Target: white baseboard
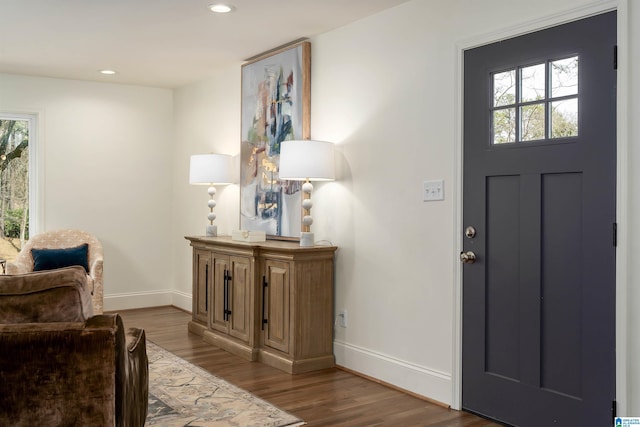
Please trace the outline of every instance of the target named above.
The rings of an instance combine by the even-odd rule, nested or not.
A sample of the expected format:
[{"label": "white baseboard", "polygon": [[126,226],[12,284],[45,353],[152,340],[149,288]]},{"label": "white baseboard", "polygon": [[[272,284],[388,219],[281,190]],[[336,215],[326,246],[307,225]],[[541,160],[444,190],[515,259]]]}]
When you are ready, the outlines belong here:
[{"label": "white baseboard", "polygon": [[404,390],[447,405],[451,405],[452,389],[452,379],[450,374],[437,371],[403,361],[340,341],[334,341],[334,351],[336,358],[336,364],[348,369],[379,380]]},{"label": "white baseboard", "polygon": [[189,312],[192,310],[192,295],[173,290],[158,290],[160,291],[127,293],[104,295],[104,311],[113,311],[171,305]]},{"label": "white baseboard", "polygon": [[177,291],[173,291],[172,305],[183,310],[188,312],[192,312],[192,298],[191,294],[187,294],[182,292]]}]

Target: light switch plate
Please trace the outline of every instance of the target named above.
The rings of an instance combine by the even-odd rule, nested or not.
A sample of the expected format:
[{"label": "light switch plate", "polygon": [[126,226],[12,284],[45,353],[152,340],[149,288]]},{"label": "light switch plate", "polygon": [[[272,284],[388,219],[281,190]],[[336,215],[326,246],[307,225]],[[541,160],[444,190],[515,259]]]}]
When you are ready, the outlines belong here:
[{"label": "light switch plate", "polygon": [[424,181],[423,186],[423,201],[439,201],[444,200],[444,180],[431,180],[429,181]]}]

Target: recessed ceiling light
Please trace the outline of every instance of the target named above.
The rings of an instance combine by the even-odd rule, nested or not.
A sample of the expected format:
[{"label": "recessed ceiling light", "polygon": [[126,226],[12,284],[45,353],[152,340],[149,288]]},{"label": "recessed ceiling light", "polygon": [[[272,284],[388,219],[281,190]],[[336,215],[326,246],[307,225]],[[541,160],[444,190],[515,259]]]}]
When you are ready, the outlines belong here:
[{"label": "recessed ceiling light", "polygon": [[115,70],[105,69],[98,71],[102,74],[107,75],[113,75],[117,73]]},{"label": "recessed ceiling light", "polygon": [[230,12],[234,10],[234,7],[230,5],[224,4],[213,4],[209,6],[209,8],[212,12],[219,13],[226,13]]}]

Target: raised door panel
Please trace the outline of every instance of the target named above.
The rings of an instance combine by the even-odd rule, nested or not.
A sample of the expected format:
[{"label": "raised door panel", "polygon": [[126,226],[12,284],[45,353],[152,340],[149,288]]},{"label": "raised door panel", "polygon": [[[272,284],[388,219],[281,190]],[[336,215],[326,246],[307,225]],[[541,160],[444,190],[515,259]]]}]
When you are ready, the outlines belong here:
[{"label": "raised door panel", "polygon": [[212,276],[212,295],[210,315],[210,327],[221,332],[228,333],[229,328],[225,313],[226,304],[225,275],[227,271],[229,263],[229,256],[212,253],[212,265],[213,269]]},{"label": "raised door panel", "polygon": [[295,264],[295,276],[292,280],[291,299],[292,315],[295,319],[294,330],[290,332],[294,343],[292,353],[295,358],[309,358],[333,355],[333,328],[334,324],[333,309],[333,259],[320,260],[316,260],[299,262]]},{"label": "raised door panel", "polygon": [[231,277],[229,284],[228,294],[229,300],[228,305],[231,312],[228,317],[229,321],[229,334],[246,342],[250,342],[253,314],[252,310],[253,306],[252,301],[253,277],[250,259],[243,257],[230,257]]},{"label": "raised door panel", "polygon": [[266,322],[263,335],[264,345],[289,354],[290,335],[290,325],[289,321],[290,315],[290,269],[288,263],[269,260],[265,260],[265,264],[266,286],[264,294],[265,302],[265,316]]},{"label": "raised door panel", "polygon": [[208,322],[209,302],[209,293],[210,273],[209,269],[211,254],[209,251],[195,249],[193,253],[193,266],[194,270],[193,293],[193,320],[206,325]]}]

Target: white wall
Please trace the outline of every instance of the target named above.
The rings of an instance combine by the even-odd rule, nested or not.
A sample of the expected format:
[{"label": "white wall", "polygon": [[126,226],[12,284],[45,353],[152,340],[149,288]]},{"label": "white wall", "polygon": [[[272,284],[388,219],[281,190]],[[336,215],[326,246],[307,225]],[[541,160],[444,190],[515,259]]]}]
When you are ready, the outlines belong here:
[{"label": "white wall", "polygon": [[[173,223],[172,242],[174,259],[177,260],[175,288],[180,296],[178,306],[191,311],[192,276],[191,257],[191,248],[183,236],[203,236],[208,223],[207,216],[209,212],[207,186],[189,185],[189,157],[194,154],[215,153],[239,155],[240,147],[239,139],[240,131],[240,69],[235,67],[230,69],[215,71],[209,79],[189,86],[175,92],[175,143],[172,155],[174,172]],[[234,184],[226,186],[218,186],[215,198],[217,205],[214,210],[217,216],[216,221],[219,235],[230,235],[232,230],[239,228],[239,187]]]},{"label": "white wall", "polygon": [[[312,138],[338,143],[338,182],[318,184],[314,193],[314,229],[317,240],[328,239],[340,248],[336,260],[336,309],[348,310],[349,326],[336,329],[335,350],[339,364],[445,403],[453,403],[456,342],[454,288],[459,267],[456,257],[460,230],[456,220],[458,191],[456,146],[458,139],[458,47],[474,39],[492,39],[488,34],[501,32],[586,5],[590,10],[605,2],[582,0],[530,0],[524,1],[502,0],[415,0],[312,39]],[[176,91],[177,128],[182,174],[186,176],[186,155],[198,152],[199,139],[208,134],[213,151],[236,153],[239,136],[240,64],[198,84]],[[640,369],[631,361],[628,396],[618,396],[624,412],[640,414]],[[421,199],[422,181],[429,179],[445,179],[445,201],[425,203]],[[180,177],[185,206],[201,211],[202,195],[187,189],[186,178]],[[187,282],[190,272],[189,248],[183,244],[175,257],[180,259],[179,273]],[[630,361],[640,352],[640,339],[636,328],[628,327]],[[230,230],[237,226],[237,211],[219,215],[221,229]],[[639,58],[640,37],[632,27],[632,58]],[[193,211],[176,213],[184,227],[193,225]],[[640,304],[640,291],[630,286],[629,297]],[[640,134],[640,124],[632,124],[630,141]],[[631,283],[640,273],[640,266],[629,268]],[[640,199],[633,197],[631,213],[640,210]],[[630,309],[631,325],[637,325],[640,315]],[[639,22],[640,10],[631,10],[631,22]],[[629,70],[631,76],[640,59],[634,59]],[[228,196],[237,204],[237,188]],[[640,99],[637,86],[629,99]],[[632,149],[631,158],[640,158],[640,152]]]},{"label": "white wall", "polygon": [[[173,139],[172,128],[173,95],[171,90],[0,74],[0,111],[37,113],[42,133],[39,137],[44,173],[44,185],[39,189],[44,203],[44,222],[39,229],[80,228],[95,234],[102,242],[105,255],[104,276],[105,309],[152,305],[171,302],[172,257],[170,248],[171,210],[171,188],[173,180],[171,153]],[[154,293],[155,297],[147,298],[147,293]]]}]

